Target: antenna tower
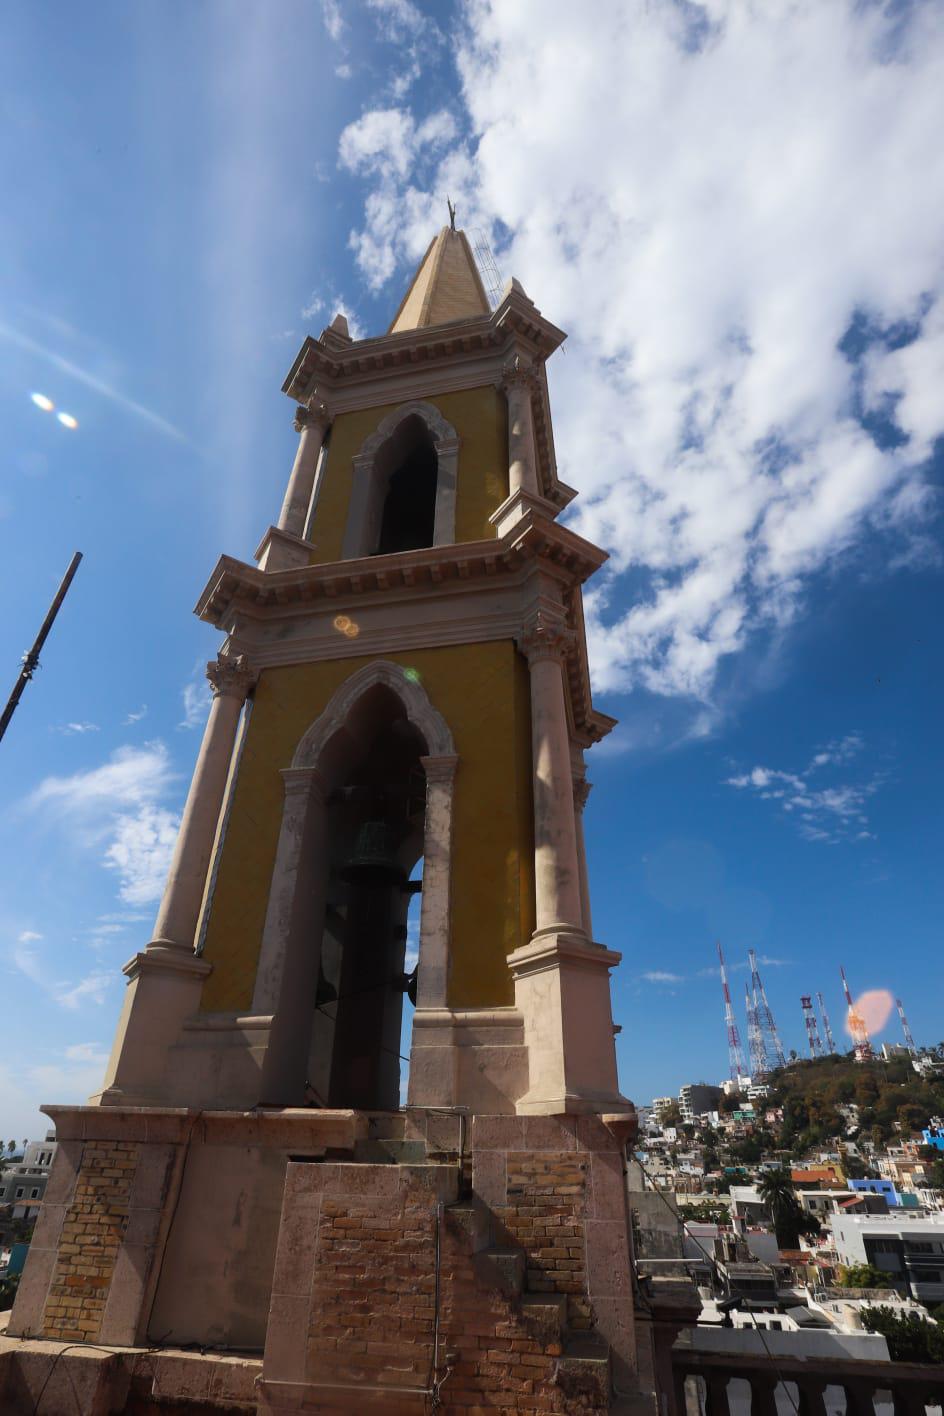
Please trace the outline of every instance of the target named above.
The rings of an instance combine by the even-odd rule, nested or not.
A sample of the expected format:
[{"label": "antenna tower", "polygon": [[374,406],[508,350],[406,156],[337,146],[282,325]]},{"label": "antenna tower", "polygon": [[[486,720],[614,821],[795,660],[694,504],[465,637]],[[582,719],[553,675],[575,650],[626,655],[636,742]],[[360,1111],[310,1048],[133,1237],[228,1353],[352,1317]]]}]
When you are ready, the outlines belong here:
[{"label": "antenna tower", "polygon": [[906,1017],[901,999],[896,999],[896,1004],[900,1019],[907,1047],[909,1051],[913,1056],[917,1055],[917,1049]]},{"label": "antenna tower", "polygon": [[830,1055],[837,1053],[832,1033],[829,1019],[822,993],[818,991],[817,996],[825,1037]]},{"label": "antenna tower", "polygon": [[772,1071],[776,1067],[786,1067],[786,1058],[758,969],[755,950],[749,950],[749,960],[751,972],[751,987],[756,1003],[756,1014],[766,1060],[766,1071]]},{"label": "antenna tower", "polygon": [[847,1016],[847,1027],[853,1042],[853,1049],[855,1060],[861,1062],[872,1060],[874,1054],[865,1021],[855,1009],[843,966],[839,967],[848,1011]]},{"label": "antenna tower", "polygon": [[725,964],[720,941],[717,941],[717,947],[724,998],[724,1010],[729,1056],[730,1077],[736,1083],[744,1073],[744,1064],[739,1034],[730,995]]},{"label": "antenna tower", "polygon": [[471,232],[475,259],[492,308],[495,309],[501,303],[503,283],[485,231],[481,228],[473,228]]},{"label": "antenna tower", "polygon": [[756,995],[752,995],[749,984],[745,981],[745,991],[748,1045],[751,1077],[755,1080],[761,1080],[766,1074],[767,1068],[765,1051],[762,1037],[758,1023]]},{"label": "antenna tower", "polygon": [[812,996],[802,995],[801,1002],[811,1058],[816,1058],[824,1055],[823,1045],[819,1035],[816,1017],[813,1009]]}]

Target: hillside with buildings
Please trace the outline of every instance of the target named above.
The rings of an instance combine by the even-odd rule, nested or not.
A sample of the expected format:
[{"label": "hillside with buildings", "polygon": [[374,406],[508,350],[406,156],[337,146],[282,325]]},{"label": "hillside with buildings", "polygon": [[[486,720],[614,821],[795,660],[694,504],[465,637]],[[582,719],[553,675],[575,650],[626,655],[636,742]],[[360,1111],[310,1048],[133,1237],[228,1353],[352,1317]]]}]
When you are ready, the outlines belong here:
[{"label": "hillside with buildings", "polygon": [[[736,1353],[756,1338],[755,1328],[782,1334],[783,1353],[873,1359],[876,1339],[886,1340],[893,1359],[944,1363],[944,1062],[935,1050],[914,1055],[890,1052],[867,1060],[835,1055],[787,1064],[757,1081],[691,1084],[643,1109],[639,1141],[629,1172],[639,1274],[652,1285],[683,1276],[695,1281],[703,1305],[695,1332],[714,1327],[713,1341]],[[829,1350],[828,1332],[842,1344]]]}]

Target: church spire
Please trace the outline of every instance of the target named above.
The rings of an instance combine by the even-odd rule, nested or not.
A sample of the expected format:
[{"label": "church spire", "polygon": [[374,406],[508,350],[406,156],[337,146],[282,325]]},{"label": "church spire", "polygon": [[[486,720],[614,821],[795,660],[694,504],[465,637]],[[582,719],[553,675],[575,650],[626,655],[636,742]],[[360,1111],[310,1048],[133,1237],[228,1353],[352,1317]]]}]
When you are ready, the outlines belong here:
[{"label": "church spire", "polygon": [[491,307],[468,240],[464,232],[444,226],[430,244],[395,316],[388,332],[394,333],[491,314]]}]

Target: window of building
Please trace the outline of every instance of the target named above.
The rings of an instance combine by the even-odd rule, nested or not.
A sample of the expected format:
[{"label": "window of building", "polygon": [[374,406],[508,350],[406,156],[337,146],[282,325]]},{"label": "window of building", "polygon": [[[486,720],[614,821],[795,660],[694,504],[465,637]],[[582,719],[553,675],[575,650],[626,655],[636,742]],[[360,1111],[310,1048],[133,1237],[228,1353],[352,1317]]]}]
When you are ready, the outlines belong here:
[{"label": "window of building", "polygon": [[18,1199],[22,1198],[25,1192],[25,1187],[17,1187],[15,1193],[15,1198]]},{"label": "window of building", "polygon": [[33,1187],[30,1193],[30,1197],[34,1199],[39,1197],[40,1192],[38,1187]]}]

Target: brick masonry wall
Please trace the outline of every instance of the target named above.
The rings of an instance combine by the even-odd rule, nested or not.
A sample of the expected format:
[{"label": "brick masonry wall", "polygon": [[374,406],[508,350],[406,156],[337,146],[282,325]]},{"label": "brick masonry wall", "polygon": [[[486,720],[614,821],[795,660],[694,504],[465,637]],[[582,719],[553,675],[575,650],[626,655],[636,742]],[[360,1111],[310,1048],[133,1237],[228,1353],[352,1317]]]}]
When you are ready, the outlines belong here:
[{"label": "brick masonry wall", "polygon": [[535,1293],[554,1293],[567,1295],[567,1320],[572,1330],[591,1328],[590,1304],[586,1293],[585,1228],[590,1162],[588,1154],[549,1151],[507,1153],[507,1203],[494,1210],[510,1241],[523,1249],[526,1256],[527,1289]]},{"label": "brick masonry wall", "polygon": [[109,1290],[129,1216],[131,1192],[141,1147],[133,1142],[105,1141],[86,1143],[72,1199],[65,1215],[60,1233],[57,1257],[43,1312],[42,1336],[69,1341],[93,1341],[99,1338]]},{"label": "brick masonry wall", "polygon": [[[554,1322],[524,1310],[518,1297],[505,1291],[487,1250],[488,1211],[480,1205],[470,1227],[470,1206],[451,1207],[458,1190],[453,1166],[290,1164],[287,1173],[265,1353],[264,1378],[277,1405],[282,1382],[292,1384],[310,1400],[323,1399],[325,1387],[349,1387],[352,1398],[372,1387],[425,1388],[431,1376],[434,1345],[436,1203],[444,1201],[440,1274],[440,1376],[449,1358],[441,1395],[444,1413],[503,1409],[525,1414],[597,1412],[594,1397],[560,1385],[561,1332]],[[517,1207],[572,1212],[584,1189],[574,1156],[521,1156],[513,1173],[544,1184],[547,1204]],[[535,1275],[579,1302],[583,1262],[544,1242],[534,1216],[525,1216]]]}]

